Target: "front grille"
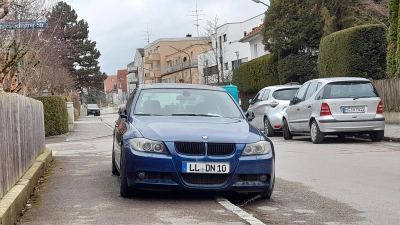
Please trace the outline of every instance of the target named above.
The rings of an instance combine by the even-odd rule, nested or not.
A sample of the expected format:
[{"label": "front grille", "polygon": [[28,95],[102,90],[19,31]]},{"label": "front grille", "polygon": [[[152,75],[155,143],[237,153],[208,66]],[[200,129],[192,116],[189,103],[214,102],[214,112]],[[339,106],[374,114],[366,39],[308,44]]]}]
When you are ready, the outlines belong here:
[{"label": "front grille", "polygon": [[225,156],[234,154],[234,153],[236,149],[236,144],[232,143],[209,143],[208,146],[208,155],[213,156]]},{"label": "front grille", "polygon": [[202,142],[175,142],[175,148],[178,153],[186,155],[204,155],[205,153],[205,144]]},{"label": "front grille", "polygon": [[195,174],[185,173],[181,173],[182,178],[185,183],[193,185],[202,185],[207,186],[218,185],[222,185],[226,183],[228,181],[230,174]]}]

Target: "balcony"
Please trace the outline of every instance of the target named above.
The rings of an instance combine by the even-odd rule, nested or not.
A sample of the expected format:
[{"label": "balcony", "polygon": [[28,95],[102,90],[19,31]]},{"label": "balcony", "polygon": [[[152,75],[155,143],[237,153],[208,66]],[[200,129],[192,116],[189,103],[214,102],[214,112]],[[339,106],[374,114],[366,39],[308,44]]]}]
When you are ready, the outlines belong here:
[{"label": "balcony", "polygon": [[153,53],[149,56],[149,60],[152,61],[160,61],[160,53]]},{"label": "balcony", "polygon": [[150,77],[160,78],[162,74],[161,75],[161,70],[154,70],[150,72]]},{"label": "balcony", "polygon": [[138,66],[128,66],[127,68],[127,72],[130,73],[137,73],[138,71]]},{"label": "balcony", "polygon": [[149,57],[144,57],[145,64],[152,64],[152,61],[150,61]]},{"label": "balcony", "polygon": [[197,59],[192,59],[190,64],[189,61],[186,61],[182,63],[166,68],[162,70],[162,75],[164,75],[180,71],[190,68],[197,67],[198,65],[198,61]]}]

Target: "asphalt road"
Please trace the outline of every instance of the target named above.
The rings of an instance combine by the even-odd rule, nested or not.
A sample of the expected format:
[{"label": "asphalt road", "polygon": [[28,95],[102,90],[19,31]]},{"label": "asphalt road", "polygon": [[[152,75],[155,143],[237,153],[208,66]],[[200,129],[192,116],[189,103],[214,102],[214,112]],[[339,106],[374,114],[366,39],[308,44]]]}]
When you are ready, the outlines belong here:
[{"label": "asphalt road", "polygon": [[[249,199],[245,196],[229,193],[222,196],[266,224],[400,224],[400,162],[400,144],[387,142],[375,143],[363,140],[348,139],[340,142],[335,138],[328,139],[326,144],[314,145],[306,138],[297,138],[291,141],[284,141],[282,137],[272,137],[276,150],[276,172],[277,180],[274,194],[270,200]],[[54,141],[47,146],[54,151],[54,161],[31,200],[27,210],[19,223],[24,225],[123,224],[250,224],[230,210],[217,203],[215,194],[169,193],[146,193],[138,198],[126,199],[119,197],[118,178],[111,175],[111,154],[112,136],[82,141],[58,142]],[[116,114],[102,114],[101,119],[110,126],[114,125]]]}]

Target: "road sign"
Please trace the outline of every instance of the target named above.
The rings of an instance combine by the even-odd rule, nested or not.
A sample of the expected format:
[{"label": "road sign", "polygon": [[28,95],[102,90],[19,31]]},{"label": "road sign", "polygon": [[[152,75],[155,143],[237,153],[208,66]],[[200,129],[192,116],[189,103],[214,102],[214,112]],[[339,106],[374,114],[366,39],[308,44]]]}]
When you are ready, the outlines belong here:
[{"label": "road sign", "polygon": [[47,26],[47,22],[0,22],[0,29],[6,29],[10,30],[17,29],[45,29]]}]

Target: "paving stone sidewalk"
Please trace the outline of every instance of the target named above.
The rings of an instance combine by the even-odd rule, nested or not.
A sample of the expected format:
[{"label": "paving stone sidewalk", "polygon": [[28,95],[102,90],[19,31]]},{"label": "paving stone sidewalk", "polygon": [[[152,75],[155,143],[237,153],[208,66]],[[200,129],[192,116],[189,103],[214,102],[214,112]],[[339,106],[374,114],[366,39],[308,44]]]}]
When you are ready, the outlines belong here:
[{"label": "paving stone sidewalk", "polygon": [[112,135],[112,129],[98,118],[99,117],[85,116],[81,116],[78,121],[75,121],[74,128],[74,132],[69,132],[66,141],[74,141],[85,140],[103,137],[110,136]]},{"label": "paving stone sidewalk", "polygon": [[385,129],[385,138],[383,138],[387,141],[393,141],[400,142],[400,124],[386,124]]}]

